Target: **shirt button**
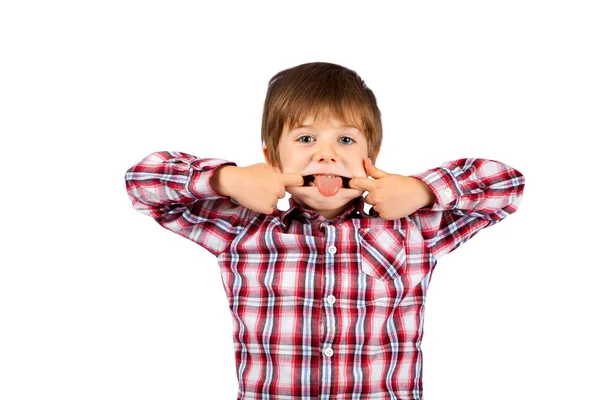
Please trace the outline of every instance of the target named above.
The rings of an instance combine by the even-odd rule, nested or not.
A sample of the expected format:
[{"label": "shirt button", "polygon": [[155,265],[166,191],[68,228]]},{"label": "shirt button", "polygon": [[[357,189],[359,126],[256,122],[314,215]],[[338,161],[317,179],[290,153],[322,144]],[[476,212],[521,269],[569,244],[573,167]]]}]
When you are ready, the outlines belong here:
[{"label": "shirt button", "polygon": [[335,254],[337,251],[337,250],[336,246],[332,245],[328,248],[328,252],[331,254]]},{"label": "shirt button", "polygon": [[330,357],[333,355],[333,351],[331,347],[327,347],[324,351],[325,356]]},{"label": "shirt button", "polygon": [[447,197],[451,197],[453,193],[451,189],[450,188],[446,188],[444,191],[444,192]]},{"label": "shirt button", "polygon": [[336,300],[335,296],[333,295],[329,295],[327,298],[328,303],[330,304],[334,304]]},{"label": "shirt button", "polygon": [[307,212],[305,212],[302,214],[304,218],[309,219],[311,215]]}]

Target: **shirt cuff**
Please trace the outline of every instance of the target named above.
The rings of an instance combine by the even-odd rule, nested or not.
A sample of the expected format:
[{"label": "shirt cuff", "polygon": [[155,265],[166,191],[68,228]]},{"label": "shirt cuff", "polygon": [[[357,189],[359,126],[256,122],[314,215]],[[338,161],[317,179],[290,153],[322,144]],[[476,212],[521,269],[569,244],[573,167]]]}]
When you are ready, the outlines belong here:
[{"label": "shirt cuff", "polygon": [[420,208],[422,210],[441,211],[450,210],[456,208],[458,203],[458,199],[462,196],[462,192],[459,182],[449,169],[442,167],[437,167],[422,172],[410,175],[409,176],[420,180],[429,186],[434,195],[436,200],[432,206]]},{"label": "shirt cuff", "polygon": [[190,163],[190,168],[188,180],[186,184],[186,188],[189,193],[196,198],[202,200],[206,200],[227,198],[227,196],[223,196],[216,192],[210,184],[210,180],[218,167],[225,165],[237,166],[236,163],[226,160],[214,158],[196,159]]}]

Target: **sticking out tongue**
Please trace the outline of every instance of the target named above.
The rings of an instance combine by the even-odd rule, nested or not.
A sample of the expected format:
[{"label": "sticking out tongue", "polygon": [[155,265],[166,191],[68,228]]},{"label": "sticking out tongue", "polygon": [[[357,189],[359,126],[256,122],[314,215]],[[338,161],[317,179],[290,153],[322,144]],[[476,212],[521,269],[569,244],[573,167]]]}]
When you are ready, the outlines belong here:
[{"label": "sticking out tongue", "polygon": [[342,181],[341,177],[337,176],[333,178],[329,178],[323,175],[315,175],[315,179],[314,181],[320,193],[325,196],[332,196],[336,194],[342,186]]}]

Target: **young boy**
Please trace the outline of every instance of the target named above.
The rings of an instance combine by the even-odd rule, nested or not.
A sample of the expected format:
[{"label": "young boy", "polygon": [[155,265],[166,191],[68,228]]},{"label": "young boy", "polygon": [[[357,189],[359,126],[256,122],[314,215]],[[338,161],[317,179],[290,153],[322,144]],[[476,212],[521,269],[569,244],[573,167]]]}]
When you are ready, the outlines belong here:
[{"label": "young boy", "polygon": [[[466,158],[445,162],[441,166],[408,176],[385,172],[373,167],[381,144],[382,128],[375,96],[354,71],[331,63],[307,63],[279,72],[270,80],[263,112],[262,134],[265,163],[239,168],[234,162],[212,158],[198,158],[182,152],[154,152],[126,171],[126,188],[135,209],[154,218],[161,226],[197,243],[217,257],[233,320],[237,375],[239,383],[238,399],[378,399],[422,399],[422,340],[425,296],[436,262],[484,228],[497,223],[516,210],[523,196],[524,178],[520,172],[501,162],[477,158]],[[281,211],[275,207],[286,191],[291,194],[289,210]],[[365,202],[374,206],[365,214]]]}]

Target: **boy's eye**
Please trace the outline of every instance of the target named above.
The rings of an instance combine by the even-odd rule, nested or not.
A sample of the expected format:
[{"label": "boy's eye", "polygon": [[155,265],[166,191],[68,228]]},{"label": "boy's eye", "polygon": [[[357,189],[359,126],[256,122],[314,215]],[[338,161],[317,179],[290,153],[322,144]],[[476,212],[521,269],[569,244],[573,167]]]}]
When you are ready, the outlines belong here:
[{"label": "boy's eye", "polygon": [[309,141],[305,141],[302,139],[307,138],[312,139],[312,137],[310,136],[303,136],[298,139],[298,140],[303,143],[309,143]]},{"label": "boy's eye", "polygon": [[[313,138],[310,136],[308,136],[304,135],[306,136],[301,136],[298,140],[303,143],[310,143]],[[343,137],[339,140],[341,140],[343,144],[350,144],[354,142],[354,139],[353,139],[349,137]],[[309,140],[304,140],[307,139]]]}]

